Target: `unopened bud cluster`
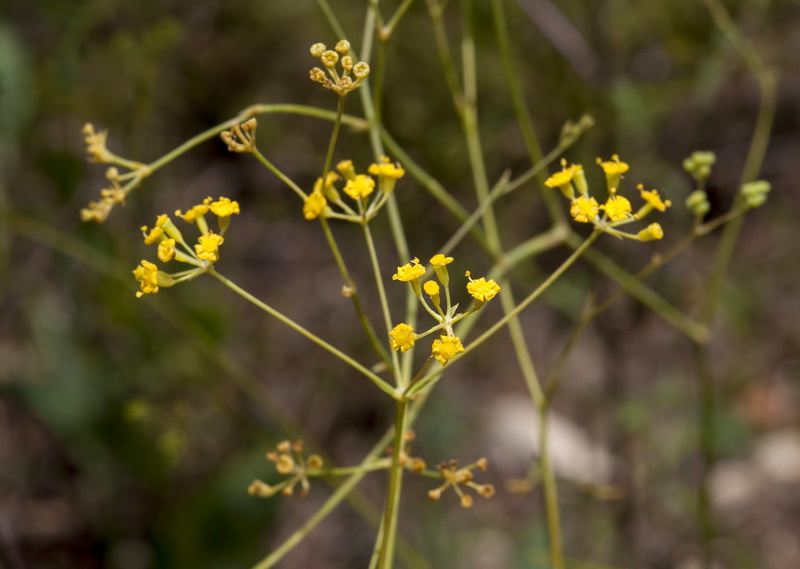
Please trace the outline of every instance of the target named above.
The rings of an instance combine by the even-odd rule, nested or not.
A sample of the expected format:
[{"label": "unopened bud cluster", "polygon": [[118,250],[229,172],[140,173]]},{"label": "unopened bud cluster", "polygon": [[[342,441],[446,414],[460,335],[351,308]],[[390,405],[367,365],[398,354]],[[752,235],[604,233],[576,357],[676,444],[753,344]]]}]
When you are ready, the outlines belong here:
[{"label": "unopened bud cluster", "polygon": [[295,494],[295,487],[300,486],[296,494],[302,497],[307,495],[310,488],[310,484],[308,478],[309,472],[321,469],[324,463],[321,457],[315,454],[305,457],[304,452],[304,444],[302,440],[293,441],[285,440],[278,444],[275,450],[266,453],[266,458],[275,464],[276,471],[280,474],[289,477],[277,485],[270,485],[258,479],[252,482],[248,488],[248,493],[253,496],[267,498],[279,493],[285,496],[291,496]]},{"label": "unopened bud cluster", "polygon": [[474,502],[472,495],[465,493],[463,487],[470,488],[485,499],[494,495],[495,489],[492,484],[479,484],[473,481],[475,468],[485,472],[489,466],[487,458],[481,458],[476,462],[460,469],[456,460],[440,463],[438,467],[439,474],[445,480],[442,485],[428,492],[428,497],[433,500],[439,500],[443,492],[451,487],[460,499],[461,507],[470,508]]},{"label": "unopened bud cluster", "polygon": [[710,175],[713,166],[716,161],[716,155],[710,151],[696,151],[684,160],[682,166],[693,178],[699,182],[705,181]]},{"label": "unopened bud cluster", "polygon": [[[324,70],[318,67],[311,68],[310,78],[327,89],[333,90],[341,96],[345,95],[361,86],[371,72],[368,64],[364,62],[355,62],[350,53],[350,43],[346,40],[340,40],[333,50],[328,50],[325,44],[317,43],[311,46],[310,51],[311,55],[320,59]],[[341,73],[337,69],[337,64],[341,69]]]}]

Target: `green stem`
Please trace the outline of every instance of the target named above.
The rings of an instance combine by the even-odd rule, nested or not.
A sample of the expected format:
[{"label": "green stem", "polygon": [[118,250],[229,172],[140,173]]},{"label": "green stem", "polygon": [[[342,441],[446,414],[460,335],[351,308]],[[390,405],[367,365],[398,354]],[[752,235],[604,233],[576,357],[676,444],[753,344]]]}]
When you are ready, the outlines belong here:
[{"label": "green stem", "polygon": [[207,272],[235,292],[281,322],[299,333],[363,374],[379,388],[394,399],[400,398],[394,389],[382,379],[364,366],[349,356],[279,312],[223,276],[214,269],[207,270]]},{"label": "green stem", "polygon": [[549,450],[549,403],[544,399],[539,407],[540,431],[540,462],[548,531],[550,546],[550,557],[551,569],[564,569],[563,551],[559,515],[559,508],[557,492],[557,485],[550,459]]},{"label": "green stem", "polygon": [[[532,120],[526,104],[524,94],[519,81],[520,74],[513,61],[503,0],[491,2],[497,38],[507,86],[515,112],[531,162],[535,164],[542,160],[542,150],[534,129]],[[565,215],[554,192],[544,189],[542,194],[551,219],[557,224],[566,225]],[[543,189],[547,175],[545,170],[537,172],[540,185]]]},{"label": "green stem", "polygon": [[304,200],[308,197],[306,193],[292,180],[281,171],[256,148],[254,148],[252,154],[267,168],[283,182],[293,190],[300,198]]},{"label": "green stem", "polygon": [[[382,276],[375,246],[368,223],[362,225],[364,235],[369,252],[370,261],[372,266],[384,318],[387,334],[392,330],[393,324]],[[403,389],[404,382],[402,377],[399,359],[396,351],[392,350],[391,355],[396,384],[399,389]]]},{"label": "green stem", "polygon": [[319,218],[325,236],[346,287],[348,287],[350,296],[359,319],[368,337],[370,343],[373,349],[390,369],[396,369],[388,352],[384,344],[378,336],[371,323],[367,317],[363,309],[355,282],[351,277],[336,240],[327,221],[323,216]]},{"label": "green stem", "polygon": [[337,140],[341,125],[345,102],[345,96],[340,95],[338,99],[336,117],[334,123],[334,127],[330,139],[323,169],[322,178],[322,186],[325,187],[327,175],[330,169]]},{"label": "green stem", "polygon": [[403,449],[405,424],[408,405],[408,400],[397,400],[396,405],[396,412],[394,432],[394,443],[390,473],[389,485],[384,512],[383,530],[381,538],[381,546],[378,563],[378,569],[391,569],[393,565],[399,507],[402,484],[403,469],[400,463],[400,457]]}]

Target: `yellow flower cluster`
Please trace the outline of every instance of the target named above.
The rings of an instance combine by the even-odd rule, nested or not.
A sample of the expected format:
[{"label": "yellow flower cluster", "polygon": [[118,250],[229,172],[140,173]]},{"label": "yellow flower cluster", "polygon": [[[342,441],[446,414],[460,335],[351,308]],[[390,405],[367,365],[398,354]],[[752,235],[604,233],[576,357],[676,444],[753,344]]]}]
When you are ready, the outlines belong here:
[{"label": "yellow flower cluster", "polygon": [[[447,265],[453,262],[453,258],[437,253],[429,261],[439,282],[428,280],[420,287],[420,279],[427,273],[425,268],[416,257],[408,263],[399,267],[392,278],[402,282],[408,282],[425,309],[437,322],[436,326],[421,334],[415,334],[413,327],[405,323],[400,323],[389,332],[390,345],[393,350],[404,352],[414,347],[417,339],[440,330],[440,336],[431,344],[431,357],[444,366],[458,355],[466,351],[461,341],[454,333],[453,325],[463,318],[481,308],[484,303],[494,298],[500,291],[499,285],[491,279],[487,280],[483,277],[473,280],[467,271],[466,276],[470,279],[466,286],[468,292],[474,299],[473,307],[464,313],[455,314],[458,305],[451,305],[449,285],[450,280]],[[422,290],[430,297],[433,307],[432,309],[422,295]],[[443,308],[441,296],[442,288],[444,288],[446,302]]]},{"label": "yellow flower cluster", "polygon": [[[325,71],[316,66],[310,70],[310,80],[321,83],[324,88],[332,90],[341,96],[345,96],[362,85],[370,73],[370,66],[364,62],[356,63],[350,53],[350,43],[346,40],[340,40],[333,50],[328,50],[324,44],[318,43],[311,46],[310,52],[313,57],[320,59]],[[337,62],[340,65],[342,72],[337,71]]]},{"label": "yellow flower cluster", "polygon": [[570,214],[576,222],[592,224],[598,229],[618,237],[644,241],[663,238],[663,231],[659,224],[654,223],[638,233],[629,233],[616,229],[616,227],[641,219],[654,210],[664,212],[672,203],[668,200],[663,200],[656,189],[645,191],[642,185],[637,186],[644,204],[635,214],[630,199],[618,194],[618,190],[623,176],[631,167],[626,163],[621,161],[618,155],[614,154],[610,160],[604,161],[598,158],[597,162],[605,174],[608,197],[605,203],[600,204],[595,197],[591,196],[582,166],[575,164],[569,165],[562,159],[562,170],[551,175],[545,182],[546,187],[557,188],[570,200]]},{"label": "yellow flower cluster", "polygon": [[[196,224],[201,234],[192,248],[167,214],[159,215],[152,229],[145,226],[141,227],[145,245],[157,244],[157,255],[160,261],[165,263],[174,260],[191,265],[193,268],[172,274],[159,270],[155,264],[144,259],[133,272],[134,277],[141,285],[136,297],[157,293],[160,287],[169,287],[180,282],[192,279],[201,274],[210,270],[219,257],[219,248],[224,242],[223,234],[229,225],[230,216],[240,212],[239,203],[223,196],[215,201],[210,196],[184,213],[179,209],[174,214],[187,222]],[[217,217],[219,233],[210,231],[205,216],[209,211]]]},{"label": "yellow flower cluster", "polygon": [[[311,193],[304,198],[303,213],[305,218],[309,220],[321,217],[342,219],[362,224],[373,218],[385,204],[395,185],[396,180],[404,175],[404,171],[399,165],[391,164],[388,157],[383,156],[378,163],[370,165],[368,170],[372,175],[358,174],[351,160],[341,160],[335,168],[339,173],[327,172],[325,184],[318,178]],[[350,198],[356,202],[356,210],[342,200],[336,185],[342,178],[345,183],[342,191]],[[331,204],[335,204],[340,211],[333,211]],[[379,191],[375,194],[376,185]],[[377,181],[371,176],[377,176]]]}]

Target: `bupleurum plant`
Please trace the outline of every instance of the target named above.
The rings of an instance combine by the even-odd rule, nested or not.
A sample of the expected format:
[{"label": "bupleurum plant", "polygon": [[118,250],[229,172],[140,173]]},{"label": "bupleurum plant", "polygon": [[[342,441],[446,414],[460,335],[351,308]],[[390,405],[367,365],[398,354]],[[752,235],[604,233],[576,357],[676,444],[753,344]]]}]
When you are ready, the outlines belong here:
[{"label": "bupleurum plant", "polygon": [[[496,494],[495,486],[474,479],[490,465],[483,457],[463,467],[452,457],[430,470],[423,458],[411,456],[412,427],[439,381],[459,373],[457,363],[497,333],[507,329],[519,363],[519,374],[540,414],[539,458],[532,467],[528,482],[541,481],[549,539],[549,556],[552,569],[564,568],[557,487],[548,444],[547,416],[560,379],[560,370],[575,340],[560,354],[554,373],[540,379],[518,318],[605,234],[650,245],[675,225],[667,213],[673,202],[639,183],[632,191],[623,185],[633,168],[614,153],[609,160],[598,159],[595,175],[561,157],[594,123],[588,115],[565,125],[555,149],[542,157],[537,144],[529,145],[530,167],[513,178],[508,172],[491,185],[481,149],[471,30],[464,29],[464,79],[455,70],[443,21],[444,6],[436,0],[428,2],[446,82],[461,122],[478,205],[471,213],[402,148],[384,127],[381,115],[385,48],[411,2],[405,1],[390,20],[384,20],[376,2],[368,7],[368,30],[378,45],[366,44],[360,61],[348,40],[339,40],[332,51],[318,42],[309,51],[322,65],[311,69],[309,77],[336,98],[335,112],[298,105],[255,105],[150,163],[125,159],[107,149],[107,133],[87,124],[83,130],[90,160],[108,165],[106,176],[110,185],[80,213],[83,220],[102,222],[158,169],[202,142],[218,136],[231,152],[252,155],[296,195],[297,215],[320,226],[342,278],[342,295],[348,299],[380,366],[358,360],[312,331],[313,323],[302,324],[240,287],[215,269],[228,232],[232,215],[247,215],[248,207],[226,197],[207,197],[184,210],[158,216],[152,229],[143,225],[144,243],[158,248],[152,260],[142,260],[132,272],[142,298],[207,273],[264,312],[338,358],[352,372],[362,375],[394,402],[395,412],[392,426],[358,465],[328,467],[320,452],[307,454],[302,440],[284,441],[265,454],[282,480],[252,482],[247,489],[255,497],[306,495],[316,477],[344,477],[348,480],[322,506],[318,515],[256,566],[261,569],[273,566],[340,502],[362,477],[373,471],[387,472],[386,493],[371,566],[386,569],[394,565],[403,492],[402,479],[406,473],[434,478],[438,483],[426,493],[433,501],[452,489],[462,507],[472,507],[475,495],[488,498]],[[766,181],[744,180],[739,197],[728,212],[706,221],[710,206],[703,187],[715,160],[712,152],[696,152],[682,164],[698,185],[685,202],[694,219],[689,233],[635,274],[629,273],[598,252],[586,259],[621,285],[615,293],[594,302],[576,325],[576,335],[624,293],[631,294],[702,348],[707,341],[710,321],[696,321],[659,298],[642,280],[685,249],[693,241],[763,205],[770,188]],[[333,128],[326,148],[316,148],[320,166],[309,189],[296,183],[257,147],[258,115],[286,112],[332,121]],[[418,191],[404,179],[411,177],[460,222],[460,227],[442,247],[415,258],[410,250],[394,192]],[[512,245],[501,243],[494,203],[524,185],[538,186],[552,220],[548,231]],[[367,317],[347,260],[358,253],[340,247],[330,222],[350,222],[360,227],[374,280],[382,321],[376,325]],[[558,245],[570,250],[558,267],[520,300],[516,300],[508,276],[509,270]],[[342,155],[333,165],[342,124],[368,135],[374,161],[365,167]],[[486,254],[492,269],[477,279],[449,254],[469,235]],[[508,50],[502,2],[492,5],[511,96],[520,101],[521,93]],[[371,227],[376,223],[389,224],[397,256],[391,264],[379,259]],[[473,339],[470,335],[488,302],[499,302],[502,314]],[[393,281],[408,283],[406,303],[391,304],[385,288]],[[344,114],[346,99],[359,90],[365,117]],[[522,131],[534,133],[525,106],[516,106]],[[561,169],[548,176],[548,167],[560,158]],[[606,182],[593,187],[588,179],[602,175]],[[374,56],[379,63],[375,73],[367,62]],[[166,269],[179,262],[183,269]]]}]

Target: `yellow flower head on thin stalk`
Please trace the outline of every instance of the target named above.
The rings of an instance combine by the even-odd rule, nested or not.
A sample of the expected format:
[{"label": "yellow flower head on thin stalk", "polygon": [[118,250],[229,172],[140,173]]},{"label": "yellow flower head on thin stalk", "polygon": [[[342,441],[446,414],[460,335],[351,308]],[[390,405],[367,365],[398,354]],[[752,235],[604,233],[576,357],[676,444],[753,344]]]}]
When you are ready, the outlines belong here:
[{"label": "yellow flower head on thin stalk", "polygon": [[174,281],[171,276],[166,273],[159,271],[157,266],[153,263],[143,260],[139,264],[133,271],[134,279],[140,282],[140,291],[136,292],[137,299],[145,294],[153,294],[157,293],[160,287],[169,287],[173,285]]},{"label": "yellow flower head on thin stalk", "polygon": [[599,206],[595,198],[582,195],[572,201],[570,208],[570,213],[574,220],[583,223],[590,223],[594,221],[599,211]]},{"label": "yellow flower head on thin stalk", "polygon": [[199,237],[198,243],[194,246],[198,259],[214,262],[218,260],[218,251],[219,247],[224,241],[223,237],[212,232],[209,232]]},{"label": "yellow flower head on thin stalk", "polygon": [[304,200],[303,212],[305,219],[310,220],[315,219],[324,213],[327,205],[327,201],[321,192],[314,191]]},{"label": "yellow flower head on thin stalk", "polygon": [[637,187],[643,200],[653,208],[661,212],[663,212],[672,205],[671,200],[663,200],[656,189],[645,191],[643,185],[639,184]]},{"label": "yellow flower head on thin stalk", "polygon": [[482,303],[493,299],[500,291],[500,286],[492,279],[486,281],[484,277],[474,280],[472,278],[468,270],[465,275],[470,279],[466,286],[469,293],[475,300]]},{"label": "yellow flower head on thin stalk", "polygon": [[455,336],[447,336],[443,335],[438,339],[434,340],[432,347],[432,355],[440,364],[444,366],[458,354],[464,352],[464,348],[459,338]]},{"label": "yellow flower head on thin stalk", "polygon": [[340,201],[340,196],[334,184],[340,179],[339,175],[334,172],[328,171],[325,177],[325,184],[323,185],[321,177],[317,178],[313,188],[313,192],[321,192],[324,197],[329,201],[334,203]]},{"label": "yellow flower head on thin stalk", "polygon": [[158,269],[156,265],[143,259],[140,264],[133,272],[135,279],[140,282],[140,290],[135,296],[140,297],[144,294],[152,294],[157,293],[159,289],[158,282]]},{"label": "yellow flower head on thin stalk", "polygon": [[389,333],[390,341],[390,345],[393,350],[398,350],[403,353],[414,347],[415,342],[417,337],[412,326],[402,323],[394,327]]},{"label": "yellow flower head on thin stalk", "polygon": [[367,197],[374,191],[375,181],[368,175],[361,174],[355,176],[354,180],[348,180],[348,181],[344,188],[344,192],[353,199],[356,200]]},{"label": "yellow flower head on thin stalk", "polygon": [[371,164],[368,169],[369,173],[374,176],[378,176],[380,190],[385,193],[391,193],[394,189],[396,181],[405,175],[405,170],[397,163],[392,163],[388,156],[381,156],[380,160],[376,163]]},{"label": "yellow flower head on thin stalk", "polygon": [[430,296],[433,303],[437,308],[439,307],[441,302],[440,295],[440,288],[438,283],[432,280],[424,282],[423,288],[426,294]]},{"label": "yellow flower head on thin stalk", "polygon": [[147,226],[141,226],[144,238],[144,243],[148,245],[150,244],[157,243],[164,237],[164,230],[159,226],[157,225],[150,230],[149,230]]},{"label": "yellow flower head on thin stalk", "polygon": [[175,211],[175,216],[182,218],[185,222],[190,223],[196,222],[198,218],[204,215],[209,211],[209,206],[206,204],[199,204],[194,206],[188,210],[184,213],[179,209]]},{"label": "yellow flower head on thin stalk", "polygon": [[337,171],[347,180],[353,180],[356,178],[356,174],[354,166],[352,160],[348,159],[339,162],[336,167]]},{"label": "yellow flower head on thin stalk", "polygon": [[612,221],[621,221],[632,217],[632,210],[630,202],[626,197],[616,195],[616,188],[611,188],[609,197],[606,203],[600,207]]},{"label": "yellow flower head on thin stalk", "polygon": [[392,163],[388,156],[381,156],[379,162],[371,164],[368,169],[369,173],[375,176],[397,179],[402,178],[405,174],[405,170],[397,163]]},{"label": "yellow flower head on thin stalk", "polygon": [[[318,43],[311,46],[310,52],[313,57],[319,58],[324,70],[317,67],[312,68],[309,75],[311,80],[322,84],[324,88],[332,90],[341,96],[345,95],[361,86],[370,73],[369,65],[364,62],[355,63],[350,54],[350,44],[346,40],[342,40],[337,43],[335,50],[328,50],[324,44]],[[341,68],[342,73],[337,72],[337,62]]]},{"label": "yellow flower head on thin stalk", "polygon": [[420,265],[418,258],[413,258],[411,262],[397,268],[397,272],[392,276],[393,280],[398,280],[404,282],[411,282],[416,280],[425,274],[425,270],[424,266]]},{"label": "yellow flower head on thin stalk", "polygon": [[443,254],[436,254],[429,261],[433,267],[438,279],[444,286],[448,286],[449,282],[449,273],[447,267],[454,259]]},{"label": "yellow flower head on thin stalk", "polygon": [[562,193],[570,200],[574,199],[574,189],[572,183],[573,178],[577,168],[582,171],[582,167],[577,165],[567,166],[567,161],[563,158],[561,162],[562,170],[550,176],[545,182],[545,186],[552,188],[559,188]]},{"label": "yellow flower head on thin stalk", "polygon": [[618,155],[615,153],[610,161],[602,161],[598,156],[597,162],[601,167],[605,174],[609,191],[613,188],[619,188],[619,183],[622,176],[625,173],[629,170],[629,166],[626,162],[621,162]]},{"label": "yellow flower head on thin stalk", "polygon": [[239,203],[226,197],[221,197],[216,201],[212,201],[214,198],[209,197],[204,200],[204,204],[209,206],[210,211],[218,217],[230,217],[231,215],[240,213],[240,208]]}]

